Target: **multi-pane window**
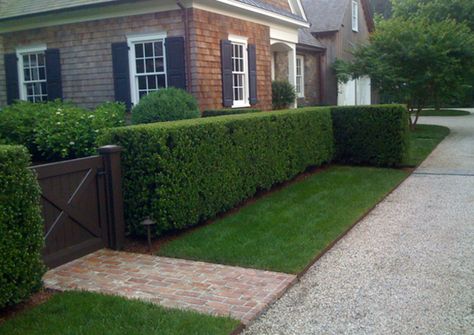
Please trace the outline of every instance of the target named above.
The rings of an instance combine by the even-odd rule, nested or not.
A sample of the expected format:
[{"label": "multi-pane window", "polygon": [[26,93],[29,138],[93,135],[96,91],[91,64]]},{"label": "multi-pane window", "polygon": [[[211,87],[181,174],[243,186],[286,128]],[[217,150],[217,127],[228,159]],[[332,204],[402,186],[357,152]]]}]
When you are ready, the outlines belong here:
[{"label": "multi-pane window", "polygon": [[248,103],[247,98],[246,89],[247,84],[246,76],[247,78],[246,57],[246,48],[245,44],[239,43],[232,43],[232,64],[233,86],[233,95],[234,105],[243,105]]},{"label": "multi-pane window", "polygon": [[353,0],[352,3],[352,30],[356,32],[358,32],[359,28],[358,21],[358,2],[357,0]]},{"label": "multi-pane window", "polygon": [[297,96],[301,98],[304,97],[304,60],[303,56],[297,56],[296,59],[296,90]]},{"label": "multi-pane window", "polygon": [[48,97],[47,90],[46,64],[44,51],[38,52],[24,53],[20,54],[21,60],[22,75],[21,79],[22,91],[22,98],[32,102],[37,102],[46,101]]},{"label": "multi-pane window", "polygon": [[133,51],[135,70],[133,74],[135,86],[135,102],[148,93],[156,91],[167,86],[165,57],[164,46],[164,41],[162,39],[150,41],[138,42],[133,43]]}]

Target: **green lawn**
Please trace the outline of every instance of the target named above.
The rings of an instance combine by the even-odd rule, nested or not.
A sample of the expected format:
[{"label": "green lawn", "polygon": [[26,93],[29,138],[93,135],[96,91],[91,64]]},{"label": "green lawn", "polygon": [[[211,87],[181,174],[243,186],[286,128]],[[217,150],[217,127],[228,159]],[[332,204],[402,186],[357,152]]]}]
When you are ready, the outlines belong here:
[{"label": "green lawn", "polygon": [[420,124],[416,126],[416,130],[410,133],[410,140],[409,157],[406,161],[405,164],[409,166],[416,166],[420,164],[432,151],[450,132],[448,128],[440,126],[432,125],[426,125]]},{"label": "green lawn", "polygon": [[[400,170],[360,167],[336,166],[260,199],[249,205],[244,207],[238,212],[218,220],[212,224],[199,228],[165,244],[159,251],[159,255],[255,268],[292,273],[298,273],[304,269],[314,257],[321,252],[407,176],[408,172]],[[411,134],[411,158],[406,162],[417,166],[450,131],[445,127],[420,125],[416,131]]]},{"label": "green lawn", "polygon": [[0,325],[0,335],[96,335],[140,335],[144,334],[155,335],[200,334],[204,335],[215,334],[228,334],[238,326],[239,322],[228,318],[218,318],[186,311],[167,309],[154,305],[133,300],[126,300],[122,298],[82,292],[69,292],[55,295],[47,302],[23,313],[15,318],[11,319]]},{"label": "green lawn", "polygon": [[243,208],[237,213],[221,219],[210,225],[198,229],[164,245],[158,254],[166,256],[219,263],[291,273],[297,273],[303,270],[314,257],[358,219],[404,178],[407,173],[400,170],[357,167],[343,167],[337,166],[287,187]]},{"label": "green lawn", "polygon": [[470,115],[470,113],[466,111],[458,110],[453,110],[441,109],[440,111],[432,110],[423,110],[420,114],[420,116],[461,116]]},{"label": "green lawn", "polygon": [[[402,170],[361,167],[335,166],[266,196],[242,208],[236,213],[218,220],[214,223],[195,230],[165,244],[158,254],[174,257],[206,261],[292,273],[297,273],[303,270],[312,259],[345,231],[407,176],[408,172]],[[167,309],[154,305],[122,298],[82,292],[69,292],[55,295],[48,301],[11,319],[0,325],[0,335],[38,335],[46,334],[50,335],[155,334],[165,335],[193,334],[229,334],[240,322],[227,318],[218,318],[186,311]],[[445,127],[419,125],[417,131],[411,134],[411,158],[407,161],[417,166],[450,131]]]}]

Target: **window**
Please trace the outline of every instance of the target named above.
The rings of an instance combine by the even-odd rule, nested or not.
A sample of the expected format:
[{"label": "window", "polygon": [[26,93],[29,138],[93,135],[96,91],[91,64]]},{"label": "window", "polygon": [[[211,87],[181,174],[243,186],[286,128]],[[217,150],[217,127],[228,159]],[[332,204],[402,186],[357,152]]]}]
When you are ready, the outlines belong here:
[{"label": "window", "polygon": [[304,97],[304,57],[302,56],[296,56],[296,89],[297,97],[302,98]]},{"label": "window", "polygon": [[150,93],[167,87],[166,60],[165,54],[164,35],[155,35],[151,36],[142,36],[129,38],[128,40],[130,51],[130,59],[131,81],[131,93],[132,103],[137,104],[142,97]]},{"label": "window", "polygon": [[248,69],[247,39],[233,37],[235,38],[229,38],[232,43],[232,69],[233,107],[245,107],[250,106],[249,102]]},{"label": "window", "polygon": [[352,30],[356,32],[358,32],[359,28],[358,21],[358,2],[357,0],[353,0],[352,3]]},{"label": "window", "polygon": [[40,102],[48,100],[46,67],[45,54],[46,46],[40,46],[42,47],[23,48],[17,49],[18,66],[20,85],[20,99],[32,102]]}]

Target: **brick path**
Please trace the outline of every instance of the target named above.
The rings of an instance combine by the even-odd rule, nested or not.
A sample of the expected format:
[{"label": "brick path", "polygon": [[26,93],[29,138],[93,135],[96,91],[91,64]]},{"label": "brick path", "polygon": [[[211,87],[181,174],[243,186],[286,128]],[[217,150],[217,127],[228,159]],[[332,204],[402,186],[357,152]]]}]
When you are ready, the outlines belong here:
[{"label": "brick path", "polygon": [[156,303],[168,307],[190,309],[200,312],[217,315],[230,316],[246,324],[255,318],[284,293],[285,289],[296,280],[295,276],[286,274],[199,262],[114,251],[103,249],[47,272],[43,279],[47,288],[59,290],[85,290],[123,296],[129,298],[136,298]]}]

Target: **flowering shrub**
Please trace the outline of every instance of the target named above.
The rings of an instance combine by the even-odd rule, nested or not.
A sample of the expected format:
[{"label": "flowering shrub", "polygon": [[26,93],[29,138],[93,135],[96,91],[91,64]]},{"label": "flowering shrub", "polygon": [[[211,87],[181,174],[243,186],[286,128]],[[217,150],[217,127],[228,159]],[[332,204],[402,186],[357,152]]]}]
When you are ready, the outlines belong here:
[{"label": "flowering shrub", "polygon": [[31,154],[35,157],[39,156],[36,146],[34,142],[36,125],[39,120],[49,115],[51,111],[57,108],[57,102],[53,102],[46,104],[35,103],[37,104],[24,101],[19,101],[0,111],[0,143],[13,145],[17,144],[21,144],[27,147]]},{"label": "flowering shrub", "polygon": [[7,107],[0,114],[0,136],[1,142],[12,144],[22,144],[28,147],[35,160],[48,161],[77,158],[96,154],[96,138],[104,128],[115,127],[123,125],[125,116],[125,108],[123,104],[106,102],[93,111],[81,108],[69,103],[65,103],[58,101],[53,102],[39,103],[19,102]]}]

